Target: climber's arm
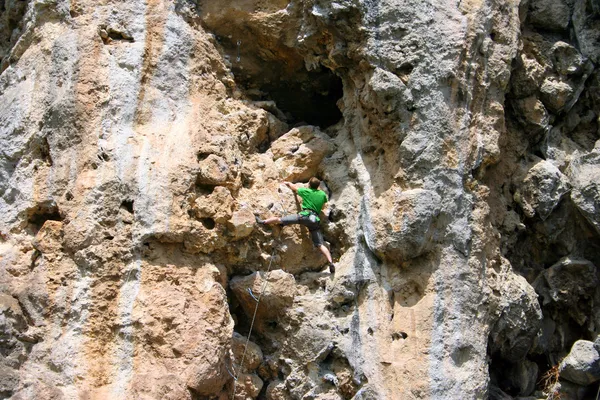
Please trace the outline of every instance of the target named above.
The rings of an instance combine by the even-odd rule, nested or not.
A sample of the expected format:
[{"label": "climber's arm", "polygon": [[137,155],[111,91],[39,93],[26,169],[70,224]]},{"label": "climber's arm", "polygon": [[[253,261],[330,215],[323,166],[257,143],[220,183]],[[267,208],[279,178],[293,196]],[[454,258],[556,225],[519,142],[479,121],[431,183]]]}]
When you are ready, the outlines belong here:
[{"label": "climber's arm", "polygon": [[292,190],[296,195],[298,191],[298,187],[292,183],[290,182],[285,181],[284,184],[291,190]]}]

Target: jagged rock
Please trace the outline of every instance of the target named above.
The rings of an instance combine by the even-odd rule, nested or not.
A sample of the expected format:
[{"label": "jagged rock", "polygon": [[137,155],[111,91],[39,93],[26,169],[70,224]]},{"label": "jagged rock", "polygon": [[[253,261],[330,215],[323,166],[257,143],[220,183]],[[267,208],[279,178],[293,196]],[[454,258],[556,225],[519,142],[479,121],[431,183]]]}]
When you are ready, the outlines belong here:
[{"label": "jagged rock", "polygon": [[489,392],[489,399],[492,400],[513,400],[513,397],[507,394],[498,387],[498,386],[494,385],[490,385]]},{"label": "jagged rock", "polygon": [[269,127],[268,136],[271,141],[275,141],[276,140],[290,130],[288,124],[284,122],[279,118],[268,112],[267,116],[269,123]]},{"label": "jagged rock", "polygon": [[227,221],[231,233],[235,239],[239,239],[244,238],[248,236],[254,231],[255,221],[255,217],[253,213],[247,208],[242,208],[241,210],[234,212],[230,219]]},{"label": "jagged rock", "polygon": [[573,383],[567,380],[560,379],[553,387],[549,388],[549,393],[551,393],[555,396],[561,398],[559,399],[565,398],[571,400],[586,400],[591,398],[586,387],[581,386]]},{"label": "jagged rock", "polygon": [[[247,338],[234,331],[232,342],[232,350],[235,356],[235,364],[239,369],[240,367],[245,371],[252,371],[258,368],[263,360],[263,354],[259,346],[255,343],[251,341],[247,341]],[[244,357],[244,366],[240,365],[242,361],[242,357]],[[244,356],[244,351],[246,352],[245,357]]]},{"label": "jagged rock", "polygon": [[[512,179],[521,160],[530,160],[539,149],[559,169],[590,152],[597,140],[597,75],[592,58],[578,70],[577,54],[557,41],[579,46],[584,60],[595,53],[596,2],[577,1],[576,19],[565,30],[561,10],[544,21],[553,31],[530,24],[544,19],[551,1],[495,2],[455,2],[240,0],[91,2],[87,0],[5,1],[0,6],[0,291],[18,299],[24,329],[9,317],[1,322],[12,326],[8,340],[2,331],[4,364],[18,372],[18,382],[6,372],[12,399],[86,398],[145,399],[230,398],[233,383],[225,367],[231,367],[233,324],[260,343],[266,360],[257,370],[265,382],[278,381],[271,397],[329,399],[486,398],[489,382],[489,358],[522,357],[538,320],[531,289],[511,280],[522,271],[499,270],[500,244],[508,233],[515,239],[504,250],[507,256],[522,258],[529,276],[567,253],[596,257],[595,235],[568,200],[544,221],[504,214],[517,209],[512,196],[521,183]],[[277,215],[294,209],[293,196],[280,199],[274,188],[280,179],[305,180],[313,174],[327,179],[337,211],[323,231],[339,268],[335,275],[317,271],[325,262],[302,228],[252,227],[248,210]],[[557,358],[566,344],[598,330],[597,306],[583,325],[565,323],[570,317],[552,301],[543,314],[554,323],[552,342],[536,359]],[[290,273],[272,281],[282,287],[264,296],[253,332],[247,332],[254,304],[236,275],[265,268],[272,263]],[[543,81],[552,77],[573,87],[573,94],[560,110],[539,92]],[[239,397],[263,396],[260,382],[252,374],[241,380]],[[560,160],[543,149],[546,138],[560,144]],[[575,203],[594,221],[589,199]],[[521,243],[532,243],[530,255],[511,251]],[[519,20],[519,12],[531,6],[530,19]],[[555,138],[544,135],[551,124]]]},{"label": "jagged rock", "polygon": [[593,342],[582,340],[578,340],[573,345],[567,357],[561,362],[559,367],[560,377],[582,386],[586,386],[600,380],[600,355],[594,346]]},{"label": "jagged rock", "polygon": [[583,55],[590,58],[596,65],[600,60],[600,50],[597,44],[600,39],[600,29],[598,26],[597,21],[600,15],[600,11],[594,2],[585,0],[575,0],[572,21],[579,48]]},{"label": "jagged rock", "polygon": [[63,229],[63,222],[48,220],[44,224],[36,236],[33,244],[36,249],[43,253],[58,253],[62,249]]},{"label": "jagged rock", "polygon": [[227,162],[225,159],[215,154],[209,154],[207,158],[201,161],[197,180],[199,184],[214,185],[228,185],[232,184],[235,178],[236,172]]},{"label": "jagged rock", "polygon": [[4,396],[10,397],[18,386],[19,382],[19,376],[18,372],[14,369],[0,363],[0,392]]},{"label": "jagged rock", "polygon": [[266,395],[267,400],[290,400],[291,398],[289,394],[286,389],[284,382],[279,380],[274,380],[269,384],[267,388]]},{"label": "jagged rock", "polygon": [[379,257],[383,259],[401,261],[416,257],[428,251],[432,245],[435,218],[441,211],[441,199],[437,193],[421,189],[404,191],[390,190],[385,196],[381,196],[370,206],[369,214],[365,214],[365,238],[370,249]]},{"label": "jagged rock", "polygon": [[600,153],[594,150],[593,152],[575,159],[571,162],[566,172],[569,177],[573,187],[571,195],[573,202],[578,209],[596,230],[600,234],[600,214],[596,211],[600,209],[600,185],[597,178],[600,172]]},{"label": "jagged rock", "polygon": [[536,129],[544,129],[548,126],[549,120],[549,116],[547,111],[542,102],[534,96],[524,98],[513,101],[513,105],[519,120],[524,126],[530,126]]},{"label": "jagged rock", "polygon": [[511,381],[511,386],[518,390],[518,394],[522,396],[526,396],[534,392],[534,390],[538,381],[538,375],[539,369],[537,364],[529,360],[525,359],[510,368],[507,374],[507,378]]},{"label": "jagged rock", "polygon": [[266,323],[272,320],[277,320],[286,309],[292,305],[296,292],[295,281],[294,276],[279,269],[270,272],[266,274],[262,272],[256,272],[250,275],[242,277],[238,276],[231,279],[230,284],[231,289],[240,303],[244,311],[248,316],[252,317],[257,304],[255,300],[248,291],[250,288],[257,299],[260,295],[260,303],[256,315],[258,328],[262,329]]},{"label": "jagged rock", "polygon": [[529,12],[528,16],[531,23],[535,26],[543,29],[559,31],[566,29],[571,18],[571,13],[572,1],[552,0],[529,0]]},{"label": "jagged rock", "polygon": [[363,101],[368,104],[379,104],[379,111],[383,114],[401,110],[406,107],[410,108],[414,107],[412,96],[409,89],[405,85],[400,77],[388,71],[376,67],[375,70],[369,80],[368,84],[371,91],[375,95],[376,99],[371,99],[367,98]]},{"label": "jagged rock", "polygon": [[540,88],[540,97],[547,109],[554,113],[558,113],[572,100],[574,93],[574,89],[568,83],[558,80],[550,78],[547,78],[542,84]]},{"label": "jagged rock", "polygon": [[235,386],[236,390],[234,399],[239,400],[255,399],[261,391],[263,386],[263,381],[257,375],[253,374],[247,374],[241,373]]},{"label": "jagged rock", "polygon": [[518,98],[523,98],[536,94],[544,78],[545,72],[545,68],[537,61],[535,57],[529,55],[525,52],[522,52],[516,59],[517,66],[514,72],[511,81],[511,92]]},{"label": "jagged rock", "polygon": [[542,160],[529,169],[520,186],[520,192],[515,196],[522,208],[526,216],[532,218],[536,213],[544,221],[557,206],[563,197],[570,190],[568,178],[559,171],[552,163]]},{"label": "jagged rock", "polygon": [[551,51],[552,53],[552,60],[554,68],[560,75],[572,75],[580,73],[584,64],[585,60],[576,48],[562,41],[557,41],[552,47]]},{"label": "jagged rock", "polygon": [[334,147],[330,139],[317,128],[312,126],[302,126],[293,129],[272,143],[271,149],[280,177],[286,180],[295,181],[306,181],[317,174],[318,167],[325,156],[332,152]]},{"label": "jagged rock", "polygon": [[555,303],[560,306],[575,320],[582,324],[588,319],[587,309],[584,305],[583,299],[590,299],[595,288],[598,282],[595,266],[590,262],[586,260],[576,259],[566,257],[542,272],[533,284],[542,299],[542,304]]},{"label": "jagged rock", "polygon": [[199,196],[194,202],[192,209],[196,217],[200,219],[205,218],[211,218],[218,223],[224,223],[232,217],[232,209],[234,204],[234,200],[229,189],[222,186],[218,186],[207,196]]},{"label": "jagged rock", "polygon": [[502,286],[502,292],[499,298],[500,302],[498,309],[499,318],[490,331],[490,346],[492,353],[499,353],[503,359],[513,362],[517,362],[523,359],[532,347],[534,339],[539,329],[542,318],[542,313],[534,290],[523,277],[506,274],[506,280]]}]

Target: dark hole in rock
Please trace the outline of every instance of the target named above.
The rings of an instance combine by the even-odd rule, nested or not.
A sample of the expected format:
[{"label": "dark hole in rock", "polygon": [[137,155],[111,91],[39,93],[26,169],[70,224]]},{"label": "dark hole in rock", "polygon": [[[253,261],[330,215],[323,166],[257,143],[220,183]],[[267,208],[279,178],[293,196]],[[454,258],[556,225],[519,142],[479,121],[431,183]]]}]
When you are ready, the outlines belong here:
[{"label": "dark hole in rock", "polygon": [[254,180],[253,176],[252,176],[251,172],[249,172],[243,171],[241,177],[242,181],[242,185],[244,188],[248,188],[252,187]]},{"label": "dark hole in rock", "polygon": [[103,161],[105,161],[105,162],[110,160],[110,158],[105,152],[101,152],[98,156],[99,159]]},{"label": "dark hole in rock", "polygon": [[277,321],[267,321],[266,324],[267,327],[271,329],[275,329],[279,326],[278,325]]},{"label": "dark hole in rock", "polygon": [[265,153],[270,147],[270,142],[268,139],[262,142],[258,145],[258,149],[259,153]]},{"label": "dark hole in rock", "polygon": [[392,334],[392,338],[394,341],[397,340],[401,339],[405,339],[409,336],[404,332],[395,332],[393,333]]},{"label": "dark hole in rock", "polygon": [[60,214],[57,205],[53,202],[46,202],[39,204],[28,211],[28,216],[27,220],[30,228],[36,233],[40,230],[44,223],[49,220],[58,221],[62,221],[63,219]]},{"label": "dark hole in rock", "polygon": [[211,218],[204,218],[200,219],[200,221],[205,228],[211,230],[215,228],[215,221]]},{"label": "dark hole in rock", "polygon": [[65,198],[68,202],[69,201],[73,200],[74,196],[70,193],[72,192],[68,192],[65,194]]},{"label": "dark hole in rock", "polygon": [[546,156],[544,155],[540,149],[538,149],[534,151],[533,154],[542,159],[542,160],[546,160]]},{"label": "dark hole in rock", "polygon": [[50,149],[49,144],[47,138],[43,138],[43,139],[39,147],[40,154],[40,158],[45,161],[48,165],[52,166],[53,162],[50,153]]},{"label": "dark hole in rock", "polygon": [[121,208],[125,209],[126,210],[130,213],[133,213],[134,211],[134,201],[132,200],[124,200],[121,204]]},{"label": "dark hole in rock", "polygon": [[212,185],[196,183],[195,188],[197,194],[202,195],[209,195],[213,193],[215,188],[216,188],[216,185]]},{"label": "dark hole in rock", "polygon": [[200,162],[205,160],[211,153],[207,152],[198,152],[197,155],[197,161]]}]

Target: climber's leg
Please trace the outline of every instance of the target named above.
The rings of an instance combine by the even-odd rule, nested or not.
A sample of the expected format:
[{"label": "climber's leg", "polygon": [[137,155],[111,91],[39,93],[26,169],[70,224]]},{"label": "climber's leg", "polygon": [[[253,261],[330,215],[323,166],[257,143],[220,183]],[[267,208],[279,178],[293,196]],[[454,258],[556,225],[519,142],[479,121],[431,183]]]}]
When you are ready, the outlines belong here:
[{"label": "climber's leg", "polygon": [[326,258],[328,262],[329,266],[330,273],[333,274],[335,273],[335,266],[332,260],[331,254],[328,248],[324,245],[324,241],[322,233],[320,227],[317,222],[317,225],[312,227],[310,231],[312,241],[314,246],[319,249],[319,250]]}]

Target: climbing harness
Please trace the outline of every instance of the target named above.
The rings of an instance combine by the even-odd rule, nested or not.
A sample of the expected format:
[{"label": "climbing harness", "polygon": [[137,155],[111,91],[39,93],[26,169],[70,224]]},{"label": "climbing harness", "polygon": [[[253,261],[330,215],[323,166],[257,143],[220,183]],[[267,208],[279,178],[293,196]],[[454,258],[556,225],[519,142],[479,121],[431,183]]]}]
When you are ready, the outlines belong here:
[{"label": "climbing harness", "polygon": [[[232,400],[235,399],[236,385],[242,370],[244,364],[248,346],[252,332],[261,298],[266,291],[268,284],[268,275],[271,269],[273,260],[277,248],[275,245],[272,250],[267,271],[265,275],[265,281],[257,297],[253,292],[251,288],[246,289],[249,294],[256,303],[251,323],[245,345],[241,361],[239,365],[237,374],[235,374],[235,369],[232,361],[232,366],[233,374],[225,364],[225,367],[229,374],[233,379],[233,383]],[[281,197],[279,190],[277,190],[283,211],[287,214],[287,211]],[[241,41],[238,41],[238,47],[239,45]],[[278,236],[277,240],[279,240]]]}]

